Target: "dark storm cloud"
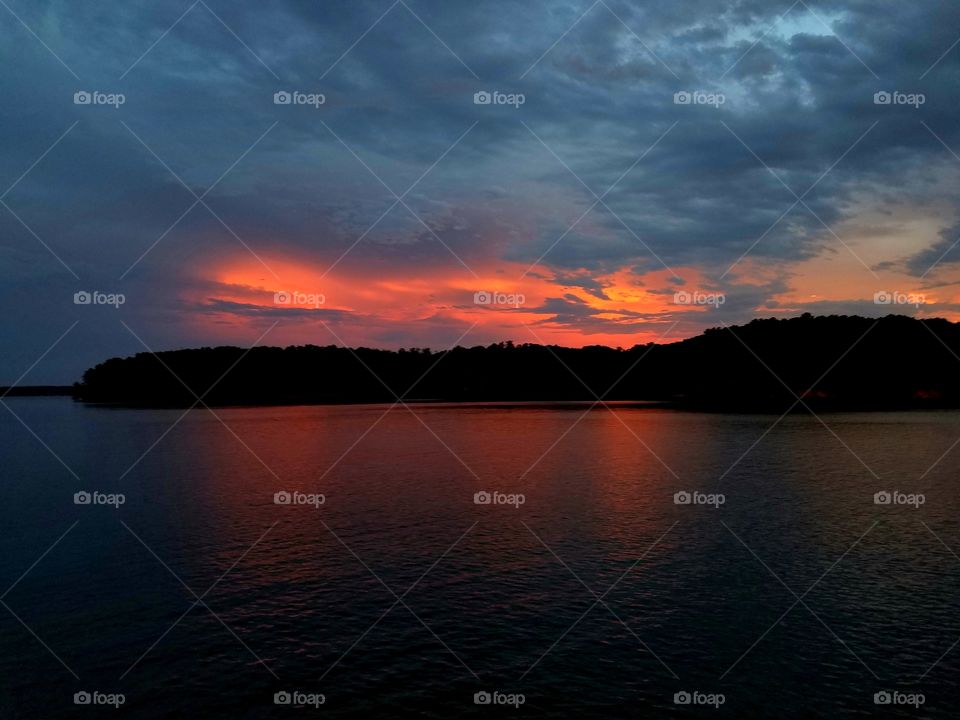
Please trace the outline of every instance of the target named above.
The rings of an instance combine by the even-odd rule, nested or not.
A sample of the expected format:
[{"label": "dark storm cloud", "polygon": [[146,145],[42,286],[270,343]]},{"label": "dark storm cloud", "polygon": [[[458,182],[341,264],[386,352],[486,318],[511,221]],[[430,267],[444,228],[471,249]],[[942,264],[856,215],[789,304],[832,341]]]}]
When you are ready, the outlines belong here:
[{"label": "dark storm cloud", "polygon": [[960,243],[960,223],[956,223],[940,231],[940,238],[935,244],[913,255],[906,259],[906,264],[913,274],[929,281],[928,275],[935,277],[935,271],[938,266],[943,266],[960,261],[960,252],[956,251]]},{"label": "dark storm cloud", "polygon": [[353,313],[322,308],[270,307],[259,305],[226,301],[218,299],[211,299],[197,307],[198,311],[213,313],[225,313],[252,316],[258,318],[266,318],[276,322],[285,318],[289,318],[330,321],[357,320]]}]

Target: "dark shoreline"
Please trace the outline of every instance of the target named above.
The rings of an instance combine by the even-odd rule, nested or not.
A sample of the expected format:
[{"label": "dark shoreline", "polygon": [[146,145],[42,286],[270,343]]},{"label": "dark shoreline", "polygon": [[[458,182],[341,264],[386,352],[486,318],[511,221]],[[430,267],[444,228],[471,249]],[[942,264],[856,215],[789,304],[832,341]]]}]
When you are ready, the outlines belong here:
[{"label": "dark shoreline", "polygon": [[[112,358],[87,371],[71,392],[75,399],[104,406],[189,408],[195,404],[215,407],[366,404],[393,403],[399,398],[414,397],[408,403],[552,403],[630,402],[648,406],[719,413],[856,412],[960,408],[960,323],[893,315],[878,318],[804,315],[787,319],[759,319],[742,326],[723,326],[675,343],[636,345],[628,349],[597,346],[575,348],[506,342],[438,351],[422,348],[397,350],[314,345],[246,348],[227,346],[140,353],[127,358]],[[49,387],[37,394],[66,394],[64,387]]]},{"label": "dark shoreline", "polygon": [[65,396],[72,396],[76,393],[74,386],[47,385],[37,385],[33,386],[11,386],[4,387],[0,386],[0,398],[7,397],[34,397]]},{"label": "dark shoreline", "polygon": [[[549,410],[585,410],[595,406],[596,411],[608,408],[616,410],[670,410],[678,412],[706,413],[736,415],[784,415],[905,412],[947,411],[960,410],[960,404],[926,403],[902,404],[880,403],[857,405],[848,405],[806,401],[795,405],[753,404],[722,405],[675,400],[604,400],[601,404],[592,399],[478,400],[419,399],[402,401],[409,406],[471,410],[538,409]],[[285,402],[249,402],[196,404],[195,409],[243,409],[309,407],[349,407],[401,405],[394,400],[376,400],[334,401],[329,402],[297,400]],[[191,408],[194,404],[174,404],[103,402],[92,402],[73,397],[74,402],[93,408],[127,410],[183,410]],[[57,393],[48,395],[38,394],[34,397],[70,395]]]}]

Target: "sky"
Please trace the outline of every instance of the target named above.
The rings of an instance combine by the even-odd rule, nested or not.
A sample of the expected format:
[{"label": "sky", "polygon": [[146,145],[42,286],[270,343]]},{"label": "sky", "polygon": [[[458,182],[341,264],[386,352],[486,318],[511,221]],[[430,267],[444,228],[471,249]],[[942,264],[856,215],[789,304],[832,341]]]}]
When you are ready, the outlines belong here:
[{"label": "sky", "polygon": [[188,0],[79,3],[65,0],[3,0],[0,4],[0,130],[5,141],[0,168],[0,384],[72,383],[88,368],[112,356],[209,345],[298,344],[443,348],[503,341],[622,346],[679,340],[711,327],[804,312],[960,318],[958,181],[960,174],[960,130],[955,111],[960,77],[960,5],[951,1],[677,0],[669,3],[614,0],[275,0],[269,3]]}]

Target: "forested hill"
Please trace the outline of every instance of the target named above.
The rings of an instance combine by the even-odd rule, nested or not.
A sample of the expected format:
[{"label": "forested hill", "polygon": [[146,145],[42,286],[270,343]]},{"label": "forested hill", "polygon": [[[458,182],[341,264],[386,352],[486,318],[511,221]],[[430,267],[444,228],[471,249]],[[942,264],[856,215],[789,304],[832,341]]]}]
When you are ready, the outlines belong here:
[{"label": "forested hill", "polygon": [[192,406],[200,396],[207,405],[232,405],[385,402],[397,400],[488,401],[624,400],[661,400],[704,409],[783,411],[793,406],[826,409],[874,409],[924,407],[960,407],[960,325],[940,319],[922,320],[892,315],[882,318],[805,315],[797,318],[755,320],[743,326],[715,328],[680,342],[620,349],[598,346],[579,348],[505,343],[435,352],[423,348],[397,351],[329,346],[258,347],[251,350],[235,347],[186,349],[111,359],[87,371],[75,388],[75,398],[88,402],[149,406]]}]

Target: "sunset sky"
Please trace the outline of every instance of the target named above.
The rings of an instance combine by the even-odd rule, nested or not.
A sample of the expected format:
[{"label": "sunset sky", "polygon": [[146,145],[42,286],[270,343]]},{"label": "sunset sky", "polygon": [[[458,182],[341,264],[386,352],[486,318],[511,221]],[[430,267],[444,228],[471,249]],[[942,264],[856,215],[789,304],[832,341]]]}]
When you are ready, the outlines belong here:
[{"label": "sunset sky", "polygon": [[[74,382],[86,368],[112,356],[201,345],[300,344],[442,348],[500,341],[623,345],[685,338],[708,327],[800,313],[905,314],[960,319],[958,190],[960,133],[956,112],[960,81],[960,5],[954,2],[845,2],[549,0],[289,0],[252,4],[221,0],[81,3],[62,0],[3,0],[0,12],[3,153],[0,157],[0,384],[29,384]],[[123,295],[123,305],[75,304],[76,293]],[[483,293],[502,293],[503,304],[475,301]]]}]

